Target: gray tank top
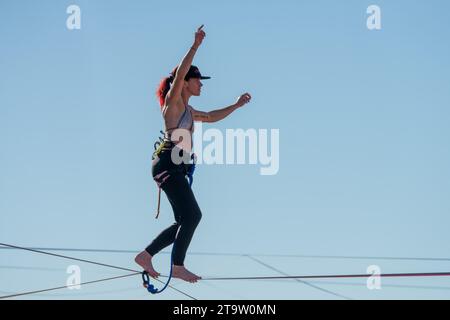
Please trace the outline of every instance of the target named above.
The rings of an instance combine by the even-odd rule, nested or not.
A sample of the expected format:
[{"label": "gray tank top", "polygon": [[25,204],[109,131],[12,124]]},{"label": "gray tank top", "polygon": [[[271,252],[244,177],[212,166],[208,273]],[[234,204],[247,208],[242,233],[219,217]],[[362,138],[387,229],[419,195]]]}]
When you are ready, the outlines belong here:
[{"label": "gray tank top", "polygon": [[193,119],[192,114],[190,108],[191,108],[189,105],[185,107],[185,110],[182,115],[177,125],[177,128],[181,128],[186,129],[192,132],[193,126]]},{"label": "gray tank top", "polygon": [[184,129],[189,130],[192,136],[192,134],[194,130],[194,123],[190,105],[187,105],[177,124],[177,126],[172,128],[167,129],[166,132],[165,136],[170,139],[171,133],[167,132],[169,131],[181,128]]}]

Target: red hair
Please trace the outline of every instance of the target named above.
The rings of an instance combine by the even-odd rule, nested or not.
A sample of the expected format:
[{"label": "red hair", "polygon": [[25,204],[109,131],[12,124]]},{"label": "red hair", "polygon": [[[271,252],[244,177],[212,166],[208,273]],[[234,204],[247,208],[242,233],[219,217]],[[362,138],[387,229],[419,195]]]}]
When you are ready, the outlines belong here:
[{"label": "red hair", "polygon": [[169,92],[170,88],[176,74],[178,67],[177,67],[175,68],[174,68],[169,77],[166,77],[161,80],[157,89],[156,94],[157,97],[161,108],[164,106],[167,93]]}]

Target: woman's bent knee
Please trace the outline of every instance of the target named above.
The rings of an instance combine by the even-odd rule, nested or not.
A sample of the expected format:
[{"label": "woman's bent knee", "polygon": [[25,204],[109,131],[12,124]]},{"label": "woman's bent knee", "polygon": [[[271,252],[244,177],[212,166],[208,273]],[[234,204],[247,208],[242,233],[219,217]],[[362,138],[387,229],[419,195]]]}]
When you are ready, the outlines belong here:
[{"label": "woman's bent knee", "polygon": [[195,213],[194,220],[197,226],[199,224],[202,218],[202,213],[199,211],[198,211]]},{"label": "woman's bent knee", "polygon": [[199,224],[202,218],[202,214],[201,211],[193,210],[192,211],[188,213],[185,217],[182,222],[182,224],[187,224],[191,225],[195,227]]}]

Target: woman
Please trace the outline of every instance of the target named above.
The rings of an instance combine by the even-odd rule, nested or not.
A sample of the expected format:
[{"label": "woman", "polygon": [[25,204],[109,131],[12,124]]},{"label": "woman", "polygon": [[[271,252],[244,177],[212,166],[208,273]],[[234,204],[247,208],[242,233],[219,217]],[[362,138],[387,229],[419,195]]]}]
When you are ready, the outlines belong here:
[{"label": "woman", "polygon": [[[136,256],[135,260],[150,276],[157,278],[160,274],[153,268],[152,259],[156,253],[173,243],[174,245],[172,258],[173,262],[172,276],[192,283],[196,282],[202,278],[188,270],[184,266],[185,255],[195,230],[201,219],[202,214],[197,203],[194,195],[186,179],[185,165],[173,163],[171,155],[179,141],[172,140],[172,133],[179,128],[189,132],[191,140],[195,121],[208,122],[216,122],[223,119],[237,109],[249,102],[251,98],[250,94],[246,93],[240,96],[236,103],[225,108],[208,112],[198,111],[189,105],[190,96],[200,96],[202,84],[200,80],[210,78],[202,76],[198,68],[192,65],[193,59],[205,36],[203,25],[196,30],[194,43],[182,60],[179,66],[174,69],[169,77],[164,78],[161,82],[157,92],[165,125],[164,141],[158,150],[152,165],[152,174],[155,180],[167,196],[172,207],[176,222],[158,235],[148,247]],[[174,150],[181,153],[191,151],[183,149]]]}]

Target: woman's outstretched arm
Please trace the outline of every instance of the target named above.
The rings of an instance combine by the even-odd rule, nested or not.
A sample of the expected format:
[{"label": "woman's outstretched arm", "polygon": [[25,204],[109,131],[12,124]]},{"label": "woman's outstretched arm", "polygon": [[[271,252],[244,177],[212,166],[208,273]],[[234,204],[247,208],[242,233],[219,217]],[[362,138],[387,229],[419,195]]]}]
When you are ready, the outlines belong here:
[{"label": "woman's outstretched arm", "polygon": [[248,92],[239,97],[236,103],[227,107],[207,112],[200,111],[193,109],[193,116],[195,121],[206,122],[210,122],[210,123],[219,121],[225,118],[237,109],[243,106],[251,101],[251,96]]},{"label": "woman's outstretched arm", "polygon": [[203,25],[196,30],[194,43],[182,60],[178,68],[171,88],[168,93],[166,99],[168,105],[170,100],[180,98],[183,86],[184,79],[191,66],[194,57],[197,49],[198,49],[206,35],[202,29]]}]

